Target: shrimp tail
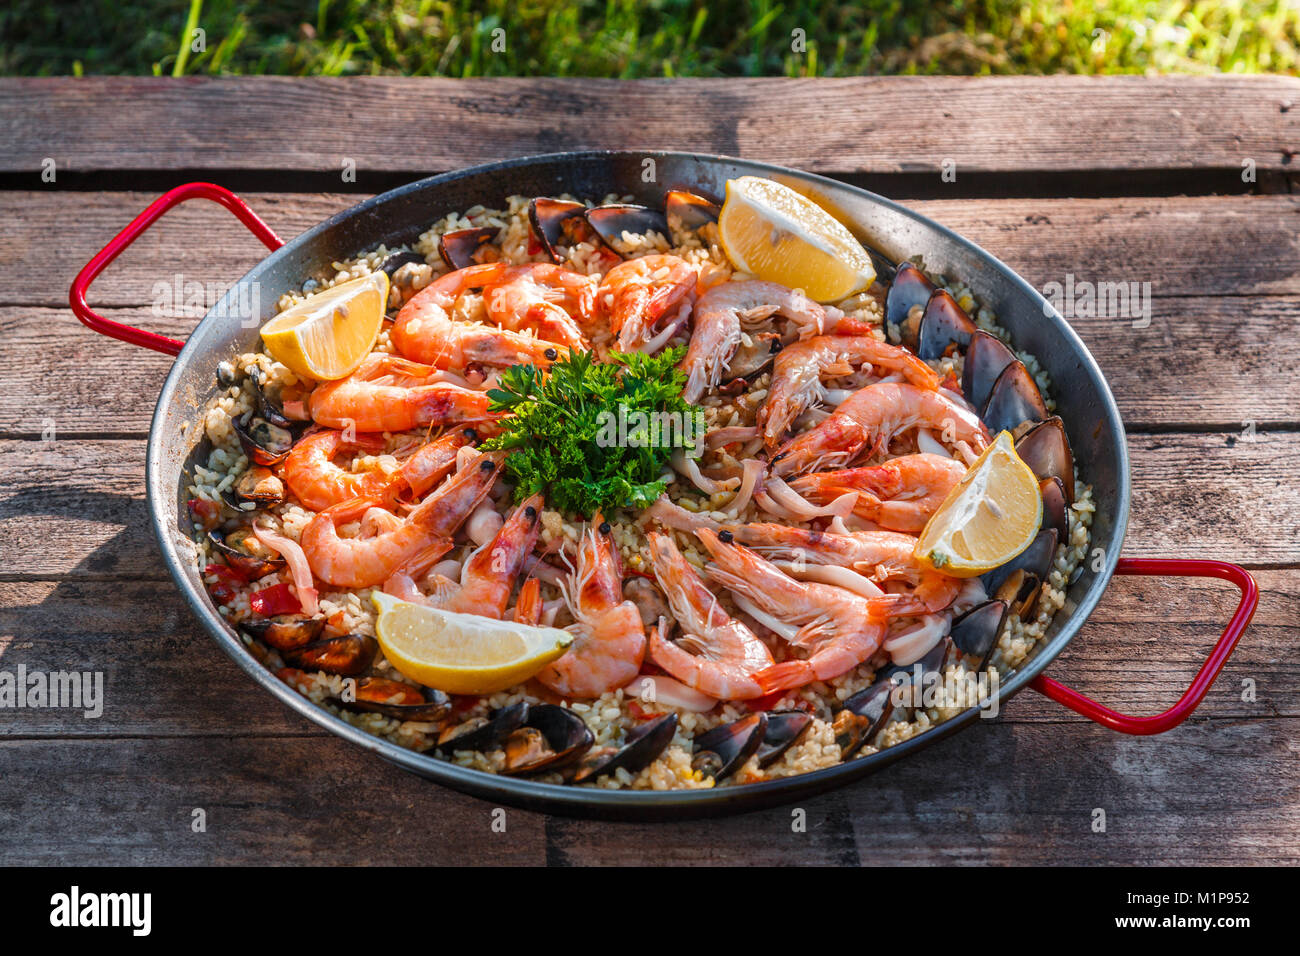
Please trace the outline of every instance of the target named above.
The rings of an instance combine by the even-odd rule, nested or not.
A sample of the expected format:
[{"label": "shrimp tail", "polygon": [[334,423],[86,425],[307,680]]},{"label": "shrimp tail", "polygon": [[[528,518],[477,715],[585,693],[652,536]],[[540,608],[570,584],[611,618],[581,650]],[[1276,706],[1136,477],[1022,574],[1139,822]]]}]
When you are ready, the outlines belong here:
[{"label": "shrimp tail", "polygon": [[762,689],[765,695],[778,691],[800,687],[817,679],[813,664],[807,660],[792,660],[773,665],[756,672],[752,676]]}]

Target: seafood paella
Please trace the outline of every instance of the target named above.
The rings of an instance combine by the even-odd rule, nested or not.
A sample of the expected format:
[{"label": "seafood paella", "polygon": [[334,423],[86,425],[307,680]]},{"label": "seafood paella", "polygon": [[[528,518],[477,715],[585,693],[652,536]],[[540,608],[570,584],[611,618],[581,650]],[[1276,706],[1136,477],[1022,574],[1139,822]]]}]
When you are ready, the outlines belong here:
[{"label": "seafood paella", "polygon": [[219,365],[220,394],[202,413],[202,455],[190,474],[188,514],[203,580],[214,605],[252,653],[289,686],[345,721],[402,746],[474,769],[578,786],[658,790],[731,786],[818,770],[891,747],[970,708],[996,702],[998,685],[1041,641],[1088,553],[1093,491],[1077,473],[1047,376],[958,277],[933,274],[922,261],[884,262],[811,201],[776,183],[747,177],[728,183],[726,199],[671,189],[663,209],[640,206],[629,197],[509,197],[500,208],[475,207],[443,216],[407,247],[370,249],[284,296],[261,332],[261,348]]}]

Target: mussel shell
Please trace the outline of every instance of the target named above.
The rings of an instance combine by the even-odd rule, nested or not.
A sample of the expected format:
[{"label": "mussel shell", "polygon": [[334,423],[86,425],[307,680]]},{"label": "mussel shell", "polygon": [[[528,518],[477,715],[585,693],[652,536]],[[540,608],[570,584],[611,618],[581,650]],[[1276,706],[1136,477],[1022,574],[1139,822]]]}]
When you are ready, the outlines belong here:
[{"label": "mussel shell", "polygon": [[[247,580],[256,580],[284,567],[286,563],[283,558],[263,546],[252,537],[251,528],[241,527],[225,532],[214,529],[208,532],[209,543],[223,558],[229,566]],[[252,550],[249,542],[250,538],[257,551]]]},{"label": "mussel shell", "polygon": [[903,262],[897,269],[886,296],[885,309],[886,322],[900,326],[903,344],[915,348],[919,323],[911,326],[907,321],[911,308],[918,306],[924,308],[936,288],[919,268],[910,262]]},{"label": "mussel shell", "polygon": [[933,360],[941,358],[955,348],[961,350],[968,346],[977,328],[950,293],[941,289],[935,291],[928,300],[919,325],[916,353],[922,360]]},{"label": "mussel shell", "polygon": [[594,744],[594,736],[581,718],[571,710],[555,705],[544,704],[531,706],[524,724],[508,735],[502,743],[507,758],[500,772],[509,775],[520,775],[560,770],[579,760]]},{"label": "mussel shell", "polygon": [[759,768],[766,768],[781,758],[788,749],[801,739],[811,726],[813,719],[811,714],[798,710],[767,712],[767,721],[763,738],[756,752]]},{"label": "mussel shell", "polygon": [[1073,457],[1063,422],[1059,416],[1052,416],[1029,430],[1016,441],[1016,452],[1040,479],[1056,477],[1062,482],[1067,504],[1073,504],[1075,491]]},{"label": "mussel shell", "polygon": [[942,679],[943,672],[956,655],[956,649],[951,637],[945,635],[922,658],[909,664],[893,664],[878,674],[876,684],[886,680],[901,690],[899,695],[894,698],[895,709],[901,708],[910,717],[921,704],[920,697],[928,686]]},{"label": "mussel shell", "polygon": [[255,366],[248,371],[254,394],[256,415],[273,425],[287,430],[293,428],[295,423],[286,417],[280,404],[272,399],[265,389],[263,381],[263,374],[259,368]]},{"label": "mussel shell", "polygon": [[669,228],[677,232],[692,232],[708,224],[717,222],[721,209],[719,205],[711,200],[689,191],[674,189],[667,192],[665,199],[665,219]]},{"label": "mussel shell", "polygon": [[450,698],[443,692],[383,678],[371,677],[356,678],[354,689],[354,700],[349,700],[344,697],[332,698],[338,706],[357,712],[377,713],[396,720],[436,721],[445,716],[450,709]]},{"label": "mussel shell", "polygon": [[744,765],[760,746],[766,732],[767,716],[766,712],[756,712],[732,722],[721,725],[695,738],[693,748],[692,768],[719,780],[725,779]]},{"label": "mussel shell", "polygon": [[991,600],[977,605],[953,619],[949,633],[954,645],[963,657],[969,658],[976,662],[973,668],[976,672],[984,670],[999,639],[1008,611],[1007,601]]},{"label": "mussel shell", "polygon": [[886,678],[878,680],[870,686],[849,697],[841,710],[836,713],[832,726],[843,759],[847,760],[869,743],[892,716],[895,704],[894,691],[898,684]]},{"label": "mussel shell", "polygon": [[1037,385],[1024,364],[1016,359],[999,376],[981,413],[981,418],[991,433],[995,435],[1003,430],[1014,431],[1022,424],[1042,422],[1048,418],[1049,414]]},{"label": "mussel shell", "polygon": [[262,510],[282,504],[286,497],[284,482],[267,467],[255,464],[250,466],[236,482],[222,493],[222,497],[230,507],[245,513]]},{"label": "mussel shell", "polygon": [[746,345],[742,342],[727,365],[726,376],[732,378],[749,378],[758,374],[770,365],[783,347],[779,334],[771,332],[751,333],[748,336],[750,344]]},{"label": "mussel shell", "polygon": [[438,250],[441,257],[451,270],[466,268],[479,262],[475,257],[482,247],[494,242],[500,230],[493,228],[485,227],[457,230],[443,234],[438,240]]},{"label": "mussel shell", "polygon": [[239,623],[239,628],[267,645],[282,653],[302,647],[318,640],[326,622],[323,614],[306,618],[294,615],[284,615],[260,620],[245,620]]},{"label": "mussel shell", "polygon": [[498,710],[491,716],[472,726],[468,722],[446,728],[440,736],[437,746],[446,752],[467,751],[481,752],[496,749],[508,735],[524,724],[528,717],[529,703],[521,701]]},{"label": "mussel shell", "polygon": [[426,260],[424,256],[417,252],[408,250],[391,254],[381,263],[381,270],[391,278],[401,266],[409,264],[424,264]]},{"label": "mussel shell", "polygon": [[675,712],[661,716],[636,727],[627,734],[624,744],[618,748],[601,748],[599,752],[592,750],[582,757],[571,782],[580,783],[594,780],[599,776],[612,773],[621,768],[633,775],[653,763],[671,743],[677,728],[678,718]]},{"label": "mussel shell", "polygon": [[965,354],[961,384],[964,396],[974,408],[981,409],[986,405],[999,376],[1016,360],[1016,356],[1008,346],[995,336],[978,328],[972,335]]},{"label": "mussel shell", "polygon": [[610,204],[587,209],[584,214],[587,222],[608,247],[625,258],[630,251],[622,238],[624,233],[640,235],[650,232],[656,232],[666,237],[671,234],[664,213],[644,206],[631,204]]},{"label": "mussel shell", "polygon": [[290,428],[276,424],[266,418],[249,411],[238,418],[232,419],[231,424],[247,457],[257,465],[270,466],[278,464],[286,458],[296,441],[296,437]]},{"label": "mussel shell", "polygon": [[1031,614],[1036,605],[1039,592],[1053,565],[1058,542],[1057,531],[1053,528],[1046,528],[1039,531],[1028,547],[1009,562],[983,575],[981,579],[987,593],[993,598],[1008,602],[1011,611],[1024,619]]},{"label": "mussel shell", "polygon": [[343,676],[355,676],[365,671],[375,659],[378,648],[375,638],[364,635],[349,634],[317,641],[282,653],[286,662],[305,671],[318,671]]},{"label": "mussel shell", "polygon": [[1063,482],[1058,477],[1053,476],[1041,480],[1039,485],[1043,506],[1042,528],[1054,528],[1058,533],[1058,542],[1067,541],[1069,536],[1068,507]]},{"label": "mussel shell", "polygon": [[529,201],[529,218],[533,233],[551,260],[558,264],[563,260],[559,250],[562,245],[570,247],[588,239],[594,234],[583,214],[587,208],[583,203],[542,197]]}]

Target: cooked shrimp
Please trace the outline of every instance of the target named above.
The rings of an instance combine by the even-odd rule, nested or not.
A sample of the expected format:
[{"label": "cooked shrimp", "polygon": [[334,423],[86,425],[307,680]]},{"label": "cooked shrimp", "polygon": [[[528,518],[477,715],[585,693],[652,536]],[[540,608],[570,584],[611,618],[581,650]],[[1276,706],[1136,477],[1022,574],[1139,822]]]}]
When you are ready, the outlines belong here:
[{"label": "cooked shrimp", "polygon": [[529,578],[520,589],[514,609],[513,618],[516,622],[533,625],[540,624],[544,608],[540,589],[541,581],[536,578]]},{"label": "cooked shrimp", "polygon": [[418,498],[445,478],[455,468],[461,449],[477,441],[479,436],[474,428],[458,428],[449,431],[437,439],[423,444],[400,465],[400,475],[405,484],[406,491]]},{"label": "cooked shrimp", "polygon": [[462,568],[460,584],[443,580],[432,598],[422,596],[415,584],[415,578],[423,575],[441,555],[430,552],[419,555],[417,560],[404,565],[384,582],[384,591],[404,599],[440,607],[445,610],[501,619],[505,613],[515,580],[524,561],[531,554],[540,530],[540,513],[543,503],[542,495],[534,495],[519,506],[489,542],[475,551]]},{"label": "cooked shrimp", "polygon": [[752,675],[765,693],[794,688],[815,680],[828,680],[838,676],[869,659],[881,645],[887,630],[888,618],[896,601],[894,597],[865,598],[846,589],[818,583],[797,581],[754,552],[739,545],[726,542],[710,529],[696,531],[713,559],[706,569],[708,576],[776,623],[795,626],[799,629],[786,639],[791,645],[809,652],[808,658],[772,665]]},{"label": "cooked shrimp", "polygon": [[837,533],[803,529],[775,523],[755,523],[726,527],[736,541],[767,557],[802,564],[810,564],[852,569],[876,582],[901,582],[908,590],[895,607],[895,614],[912,614],[938,611],[948,607],[960,592],[962,581],[920,564],[912,554],[917,539],[910,535],[887,531],[864,531]]},{"label": "cooked shrimp", "polygon": [[902,374],[911,383],[921,388],[936,389],[941,381],[938,374],[912,352],[876,339],[871,334],[861,335],[821,335],[792,344],[781,351],[776,357],[767,397],[757,416],[758,424],[762,427],[767,447],[773,449],[800,414],[826,398],[825,379],[848,375],[864,364]]},{"label": "cooked shrimp", "polygon": [[376,452],[383,449],[383,437],[378,435],[357,436],[351,441],[346,440],[344,431],[322,429],[307,434],[298,441],[276,471],[304,507],[312,511],[320,511],[339,502],[364,497],[388,500],[395,490],[394,476],[379,471],[351,472],[335,464],[334,459],[343,451],[365,447]]},{"label": "cooked shrimp", "polygon": [[565,580],[563,587],[565,601],[577,621],[567,629],[578,635],[567,652],[537,675],[538,681],[558,694],[568,698],[593,698],[627,684],[639,673],[646,646],[645,631],[636,604],[623,598],[618,556],[611,539],[609,525],[598,512],[583,535],[578,552],[576,572]]},{"label": "cooked shrimp", "polygon": [[504,267],[485,284],[483,292],[484,307],[489,318],[503,328],[516,331],[531,330],[540,337],[576,350],[586,350],[589,346],[575,318],[589,323],[594,320],[597,279],[550,263],[531,263],[522,265]]},{"label": "cooked shrimp", "polygon": [[803,294],[775,283],[750,280],[724,283],[705,292],[696,303],[693,330],[687,354],[681,366],[689,377],[683,395],[691,403],[697,402],[707,390],[717,387],[742,340],[742,327],[754,327],[777,314],[799,325],[801,338],[825,331],[828,321],[826,309]]},{"label": "cooked shrimp", "polygon": [[[679,256],[655,254],[625,261],[611,268],[600,283],[598,302],[608,317],[611,331],[618,336],[619,348],[625,352],[641,350],[654,351],[661,347],[688,318],[695,291],[697,270]],[[657,328],[666,317],[669,321],[667,328]]]},{"label": "cooked shrimp", "polygon": [[372,353],[355,372],[343,379],[322,384],[312,392],[309,404],[311,416],[317,423],[334,428],[351,428],[358,432],[405,431],[419,427],[448,425],[484,421],[494,417],[489,411],[490,400],[485,392],[437,381],[437,369],[381,353]]},{"label": "cooked shrimp", "polygon": [[359,520],[379,503],[376,499],[361,498],[332,506],[316,515],[303,530],[300,542],[315,575],[331,585],[348,588],[364,588],[380,584],[419,553],[450,549],[454,532],[492,488],[500,471],[503,459],[500,455],[482,455],[477,463],[460,471],[427,497],[401,522],[391,529],[369,537],[345,538],[338,534],[337,526]]},{"label": "cooked shrimp", "polygon": [[773,472],[780,477],[825,468],[843,467],[869,447],[886,447],[893,437],[913,427],[921,426],[941,432],[946,442],[966,444],[976,452],[982,451],[990,440],[987,430],[974,412],[961,406],[941,392],[902,383],[882,382],[861,388],[839,405],[825,421],[786,443],[772,459]]},{"label": "cooked shrimp", "polygon": [[754,673],[773,664],[773,659],[766,645],[743,623],[730,617],[668,536],[649,531],[648,537],[654,574],[683,633],[674,643],[661,636],[659,627],[650,629],[648,652],[653,661],[674,677],[699,692],[720,700],[744,700],[762,696],[764,691],[753,678]]},{"label": "cooked shrimp", "polygon": [[399,312],[390,334],[392,343],[402,355],[419,362],[445,369],[464,369],[473,364],[504,367],[527,362],[545,368],[569,351],[563,344],[487,324],[458,321],[451,314],[456,301],[465,292],[502,278],[509,267],[501,263],[490,263],[450,272],[431,283],[409,300]]},{"label": "cooked shrimp", "polygon": [[917,453],[896,458],[878,466],[813,473],[793,480],[790,485],[798,494],[817,504],[828,504],[846,493],[858,493],[854,513],[889,530],[918,534],[951,490],[965,476],[966,465],[947,456],[929,453]]}]

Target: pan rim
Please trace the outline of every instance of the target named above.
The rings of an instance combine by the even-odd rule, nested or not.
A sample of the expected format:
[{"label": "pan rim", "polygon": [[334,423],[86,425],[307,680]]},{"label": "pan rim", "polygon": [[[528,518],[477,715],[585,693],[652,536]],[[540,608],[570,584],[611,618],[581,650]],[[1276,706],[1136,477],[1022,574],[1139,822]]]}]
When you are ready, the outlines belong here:
[{"label": "pan rim", "polygon": [[[176,400],[182,373],[198,357],[196,332],[223,312],[219,301],[197,325],[168,372],[151,423],[145,464],[151,524],[168,570],[193,613],[222,648],[261,686],[287,706],[326,730],[405,769],[475,796],[563,814],[631,818],[732,813],[780,804],[857,780],[963,729],[981,715],[975,706],[916,736],[877,753],[804,774],[733,787],[666,791],[609,790],[552,784],[486,773],[406,749],[353,726],[297,693],[256,660],[213,609],[173,543],[174,527],[169,528],[166,501],[175,494],[175,480],[163,479],[168,460],[161,434],[168,406]],[[1042,312],[1104,399],[1105,424],[1115,437],[1116,499],[1114,503],[1112,542],[1094,579],[1057,632],[998,688],[999,709],[1048,667],[1092,613],[1113,576],[1128,525],[1131,489],[1126,435],[1112,391],[1096,360],[1063,316],[1026,280],[985,249],[926,216],[863,188],[788,167],[729,156],[679,151],[630,149],[577,151],[531,155],[450,171],[409,183],[365,200],[322,221],[261,259],[244,278],[311,244],[325,231],[404,195],[470,178],[544,163],[570,163],[626,157],[701,161],[706,164],[738,164],[753,170],[807,181],[832,192],[846,191],[909,219],[993,267]]]}]

